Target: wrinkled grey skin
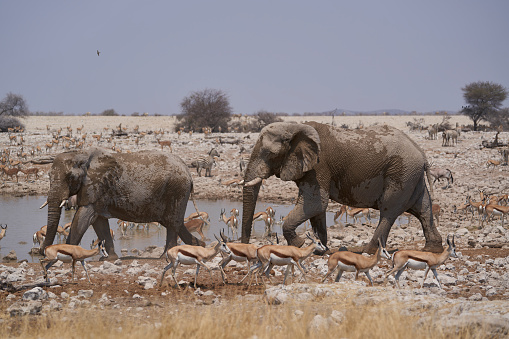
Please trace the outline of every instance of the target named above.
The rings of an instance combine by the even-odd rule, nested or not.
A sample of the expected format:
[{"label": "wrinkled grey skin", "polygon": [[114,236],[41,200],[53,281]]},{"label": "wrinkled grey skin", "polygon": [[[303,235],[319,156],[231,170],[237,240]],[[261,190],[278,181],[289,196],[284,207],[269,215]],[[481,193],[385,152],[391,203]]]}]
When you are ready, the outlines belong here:
[{"label": "wrinkled grey skin", "polygon": [[177,234],[186,244],[205,245],[188,232],[184,225],[184,216],[193,185],[190,173],[186,165],[178,156],[158,151],[146,151],[129,154],[117,154],[98,148],[91,148],[86,150],[65,152],[56,156],[49,174],[50,180],[50,188],[48,196],[48,208],[47,235],[41,249],[41,254],[45,248],[53,243],[61,213],[60,203],[76,193],[78,207],[73,219],[67,243],[77,245],[90,225],[92,225],[99,239],[103,240],[110,259],[117,258],[108,222],[109,217],[137,223],[158,222],[167,228],[166,249],[177,244]]},{"label": "wrinkled grey skin", "polygon": [[378,238],[387,239],[390,230],[397,217],[407,210],[421,221],[426,241],[425,248],[432,251],[442,252],[442,239],[432,221],[431,198],[425,182],[425,172],[429,176],[428,163],[422,150],[403,132],[388,126],[349,130],[312,122],[304,124],[290,123],[273,123],[262,130],[253,150],[244,178],[246,185],[243,192],[242,242],[247,243],[251,235],[253,216],[261,183],[249,187],[251,181],[257,178],[264,179],[274,175],[286,181],[292,180],[297,184],[299,191],[297,203],[283,224],[283,234],[290,245],[302,246],[305,241],[294,232],[300,224],[309,219],[313,228],[323,243],[327,244],[326,209],[330,199],[353,207],[374,208],[380,210],[380,221],[369,244],[363,250],[372,254],[376,251]]}]

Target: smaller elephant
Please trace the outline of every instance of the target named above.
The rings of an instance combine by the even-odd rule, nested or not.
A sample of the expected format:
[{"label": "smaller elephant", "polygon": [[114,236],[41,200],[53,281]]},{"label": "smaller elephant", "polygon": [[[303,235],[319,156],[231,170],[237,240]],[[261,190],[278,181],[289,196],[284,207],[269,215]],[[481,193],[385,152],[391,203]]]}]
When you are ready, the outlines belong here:
[{"label": "smaller elephant", "polygon": [[65,210],[69,210],[73,209],[76,210],[77,208],[77,195],[72,195],[66,202],[64,206],[65,206]]},{"label": "smaller elephant", "polygon": [[61,209],[70,196],[76,195],[77,210],[73,219],[67,243],[73,245],[79,244],[86,230],[92,225],[100,240],[105,240],[105,247],[110,259],[117,258],[108,222],[109,217],[139,223],[158,222],[167,228],[166,249],[177,245],[177,234],[186,244],[205,245],[190,233],[183,224],[187,203],[193,189],[192,177],[186,165],[178,156],[158,151],[143,151],[129,154],[125,153],[115,153],[99,148],[90,149],[65,152],[57,155],[49,172],[50,188],[47,201],[48,209],[47,235],[41,247],[41,252],[54,241],[61,213]]}]

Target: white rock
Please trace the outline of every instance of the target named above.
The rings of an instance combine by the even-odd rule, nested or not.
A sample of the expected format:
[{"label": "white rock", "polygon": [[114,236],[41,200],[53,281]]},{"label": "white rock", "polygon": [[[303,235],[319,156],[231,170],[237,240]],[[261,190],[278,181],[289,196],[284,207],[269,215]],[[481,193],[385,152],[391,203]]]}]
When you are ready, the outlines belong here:
[{"label": "white rock", "polygon": [[48,295],[47,292],[40,287],[36,287],[28,291],[23,294],[22,300],[41,300],[48,299]]}]

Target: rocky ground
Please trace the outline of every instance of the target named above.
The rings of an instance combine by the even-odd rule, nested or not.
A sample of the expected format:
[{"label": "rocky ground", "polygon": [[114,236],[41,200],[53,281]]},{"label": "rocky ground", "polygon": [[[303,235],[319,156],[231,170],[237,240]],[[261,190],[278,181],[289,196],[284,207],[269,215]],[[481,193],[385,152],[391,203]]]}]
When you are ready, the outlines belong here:
[{"label": "rocky ground", "polygon": [[[468,195],[478,202],[480,189],[498,195],[509,193],[509,167],[486,168],[487,159],[501,160],[497,149],[481,148],[482,140],[493,140],[495,132],[472,132],[462,133],[456,146],[442,147],[442,140],[428,140],[426,131],[409,131],[405,126],[397,126],[409,134],[425,151],[433,166],[451,169],[455,182],[447,188],[444,182],[434,184],[434,203],[439,204],[442,210],[438,227],[443,237],[454,234],[459,257],[450,259],[437,270],[444,289],[438,288],[430,272],[423,289],[419,289],[424,271],[406,271],[400,279],[402,290],[394,289],[392,277],[387,285],[383,284],[384,272],[389,270],[390,264],[384,260],[371,272],[375,287],[369,287],[365,276],[355,283],[353,273],[345,273],[339,284],[334,284],[331,277],[325,285],[320,283],[327,270],[325,257],[313,256],[306,261],[308,284],[303,284],[298,273],[294,278],[295,283],[286,286],[272,285],[266,288],[259,284],[250,287],[236,282],[247,272],[244,265],[231,263],[227,270],[230,283],[223,286],[217,266],[219,256],[208,264],[213,270],[213,279],[203,269],[198,279],[198,289],[186,288],[193,279],[194,269],[180,268],[178,274],[184,288],[180,290],[170,287],[171,278],[167,275],[161,288],[158,284],[162,270],[166,263],[162,260],[131,259],[112,262],[89,262],[88,267],[93,285],[89,284],[81,267],[77,267],[78,282],[70,284],[70,269],[68,263],[52,269],[52,283],[59,283],[50,287],[14,291],[21,286],[43,282],[39,264],[19,263],[6,263],[0,266],[0,279],[3,285],[0,295],[4,314],[37,313],[53,310],[66,310],[89,306],[124,310],[131,309],[149,313],[161,306],[168,307],[184,303],[197,306],[233,302],[239,299],[275,303],[320,301],[324,296],[339,297],[345,293],[354,294],[359,303],[399,301],[407,305],[406,312],[437,311],[451,324],[471,321],[475,314],[483,314],[482,323],[509,332],[509,246],[506,222],[503,228],[499,219],[487,222],[480,228],[476,215],[473,219],[462,211],[454,213],[454,205],[459,207]],[[191,169],[195,184],[195,198],[241,200],[240,188],[223,185],[227,181],[241,178],[239,167],[241,146],[249,152],[257,138],[257,134],[227,134],[206,136],[198,133],[191,135],[166,134],[157,136],[164,140],[172,140],[173,152],[189,163],[197,157],[205,154],[213,147],[218,149],[221,155],[210,177],[198,177],[195,170]],[[129,123],[126,136],[108,140],[103,125],[97,123],[83,128],[88,134],[87,143],[124,151],[159,148],[154,131],[170,128],[160,123],[140,128],[147,134],[135,144],[134,124]],[[0,193],[12,195],[45,194],[49,186],[47,171],[52,164],[35,164],[62,150],[62,142],[56,150],[19,158],[24,167],[40,167],[40,179],[27,179],[21,174],[19,183],[3,176]],[[360,249],[372,237],[374,226],[355,224],[350,218],[348,222],[329,226],[329,247],[333,250],[343,246],[355,250]],[[399,227],[393,227],[388,242],[388,249],[421,248],[424,243],[422,231],[415,218],[407,225],[403,219]],[[291,203],[297,196],[296,184],[281,181],[273,177],[267,180],[260,194],[260,200],[273,203]],[[24,147],[22,153],[49,142],[60,126],[51,124],[48,131],[43,123],[31,123],[24,136]],[[0,149],[11,149],[11,159],[21,146],[9,145],[8,136],[4,133],[0,138]],[[273,280],[281,284],[284,269],[274,269]],[[499,141],[508,142],[509,132],[499,134]],[[102,132],[104,137],[98,142],[90,136]],[[364,125],[379,123],[362,116]],[[332,213],[339,209],[339,204],[331,203],[329,208]],[[110,133],[115,124],[109,123]]]}]

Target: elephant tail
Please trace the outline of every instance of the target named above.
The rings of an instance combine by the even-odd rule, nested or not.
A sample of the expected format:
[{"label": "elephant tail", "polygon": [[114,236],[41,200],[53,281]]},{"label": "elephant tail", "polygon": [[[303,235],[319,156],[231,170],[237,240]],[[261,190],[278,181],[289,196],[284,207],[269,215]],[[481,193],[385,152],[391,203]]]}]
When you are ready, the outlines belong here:
[{"label": "elephant tail", "polygon": [[424,169],[426,173],[427,179],[429,186],[430,193],[432,201],[434,198],[433,185],[430,170],[430,166],[428,162],[426,160],[425,164]]}]

